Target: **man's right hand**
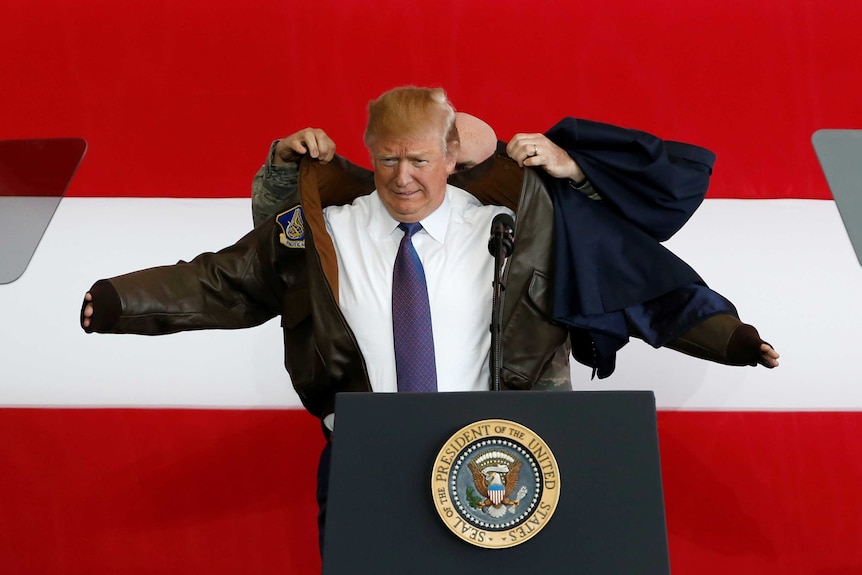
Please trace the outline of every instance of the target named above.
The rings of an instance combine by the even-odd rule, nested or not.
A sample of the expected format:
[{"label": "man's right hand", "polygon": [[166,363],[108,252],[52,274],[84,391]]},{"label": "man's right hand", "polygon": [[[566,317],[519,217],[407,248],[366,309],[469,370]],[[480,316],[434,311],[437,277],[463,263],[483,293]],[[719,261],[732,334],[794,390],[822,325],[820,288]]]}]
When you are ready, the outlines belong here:
[{"label": "man's right hand", "polygon": [[334,157],[336,148],[334,141],[320,128],[306,128],[279,140],[275,150],[273,162],[277,164],[297,163],[304,154],[317,159],[322,163],[327,163]]}]

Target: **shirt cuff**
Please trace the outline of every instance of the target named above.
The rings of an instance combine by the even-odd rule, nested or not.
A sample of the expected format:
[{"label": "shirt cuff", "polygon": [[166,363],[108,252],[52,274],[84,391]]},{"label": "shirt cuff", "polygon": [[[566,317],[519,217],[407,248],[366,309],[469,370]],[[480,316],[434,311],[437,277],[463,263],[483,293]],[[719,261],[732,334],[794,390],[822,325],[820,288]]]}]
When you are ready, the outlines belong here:
[{"label": "shirt cuff", "polygon": [[589,179],[585,178],[582,182],[578,183],[571,179],[568,180],[569,187],[583,194],[590,199],[595,200],[602,200],[601,196],[595,191]]},{"label": "shirt cuff", "polygon": [[334,431],[334,427],[335,415],[334,413],[330,413],[323,418],[323,423],[329,431]]}]

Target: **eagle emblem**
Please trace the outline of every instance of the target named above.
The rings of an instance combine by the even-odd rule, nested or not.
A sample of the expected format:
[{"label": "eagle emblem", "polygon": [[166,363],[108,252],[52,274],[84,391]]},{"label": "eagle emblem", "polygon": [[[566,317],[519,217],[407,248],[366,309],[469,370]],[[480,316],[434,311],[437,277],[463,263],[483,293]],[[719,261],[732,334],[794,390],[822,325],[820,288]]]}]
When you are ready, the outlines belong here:
[{"label": "eagle emblem", "polygon": [[523,485],[516,496],[512,495],[517,485],[522,462],[504,451],[492,450],[480,454],[469,462],[468,466],[472,474],[474,485],[480,497],[468,492],[467,497],[469,503],[472,507],[483,511],[492,517],[500,518],[508,511],[513,513],[520,501],[526,494],[527,488]]},{"label": "eagle emblem", "polygon": [[282,232],[279,237],[280,242],[286,247],[295,248],[305,248],[304,226],[301,205],[281,213],[276,217],[276,221],[280,225]]}]

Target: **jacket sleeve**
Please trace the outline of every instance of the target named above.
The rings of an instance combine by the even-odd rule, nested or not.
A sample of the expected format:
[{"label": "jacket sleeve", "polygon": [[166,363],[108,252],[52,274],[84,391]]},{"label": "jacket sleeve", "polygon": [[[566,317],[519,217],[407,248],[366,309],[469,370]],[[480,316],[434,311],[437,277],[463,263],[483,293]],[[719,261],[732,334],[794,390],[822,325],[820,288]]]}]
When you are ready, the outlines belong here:
[{"label": "jacket sleeve", "polygon": [[271,145],[266,161],[253,178],[251,195],[252,199],[252,213],[254,228],[281,211],[278,209],[290,201],[295,206],[298,202],[298,185],[299,175],[298,164],[273,164],[273,156],[278,140],[275,140]]},{"label": "jacket sleeve", "polygon": [[578,164],[608,207],[658,241],[666,241],[683,226],[702,202],[706,194],[716,155],[707,149],[688,144],[663,140],[648,133],[582,119],[565,118],[546,133],[547,137],[566,151]]},{"label": "jacket sleeve", "polygon": [[282,296],[293,278],[284,270],[278,270],[284,263],[277,261],[279,234],[272,227],[280,225],[272,218],[231,246],[214,253],[204,253],[187,262],[181,261],[174,265],[151,268],[96,282],[90,291],[93,298],[93,314],[88,332],[158,335],[198,329],[235,329],[258,325],[281,313]]}]

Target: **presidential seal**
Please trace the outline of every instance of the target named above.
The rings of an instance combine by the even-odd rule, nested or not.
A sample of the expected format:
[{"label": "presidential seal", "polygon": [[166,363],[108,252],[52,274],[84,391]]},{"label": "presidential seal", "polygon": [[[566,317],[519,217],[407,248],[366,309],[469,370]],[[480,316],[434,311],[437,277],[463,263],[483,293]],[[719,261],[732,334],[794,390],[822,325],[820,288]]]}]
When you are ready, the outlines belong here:
[{"label": "presidential seal", "polygon": [[535,536],[549,521],[557,507],[560,491],[560,476],[556,460],[546,443],[531,430],[513,421],[490,419],[476,422],[462,428],[446,441],[435,460],[431,483],[432,495],[436,509],[446,526],[457,536],[468,543],[485,548],[498,549],[516,546]]}]

